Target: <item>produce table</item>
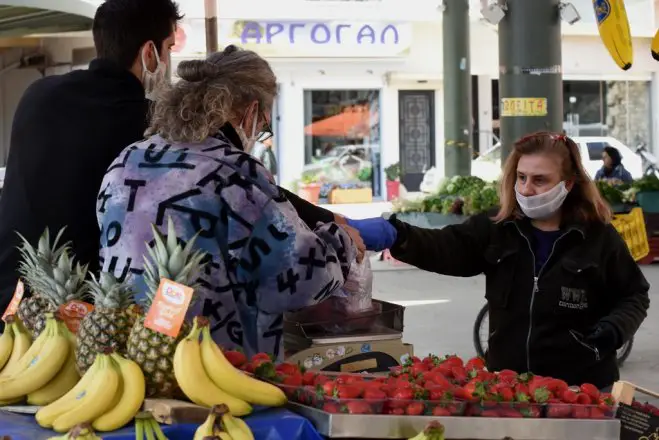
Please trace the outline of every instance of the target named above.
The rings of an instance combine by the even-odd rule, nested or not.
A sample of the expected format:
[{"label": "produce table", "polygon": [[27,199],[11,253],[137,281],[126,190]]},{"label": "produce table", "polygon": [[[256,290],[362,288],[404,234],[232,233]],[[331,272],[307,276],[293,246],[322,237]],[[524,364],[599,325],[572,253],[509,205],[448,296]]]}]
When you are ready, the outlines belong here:
[{"label": "produce table", "polygon": [[[323,440],[308,420],[287,410],[278,409],[259,412],[245,419],[255,435],[255,440]],[[53,432],[39,427],[34,419],[34,415],[25,415],[15,414],[0,410],[0,436],[4,435],[9,436],[14,440],[45,440],[56,435]],[[198,425],[161,425],[163,431],[169,440],[188,440],[192,438]],[[103,439],[112,440],[135,440],[135,433],[133,426],[110,433],[98,433]]]}]

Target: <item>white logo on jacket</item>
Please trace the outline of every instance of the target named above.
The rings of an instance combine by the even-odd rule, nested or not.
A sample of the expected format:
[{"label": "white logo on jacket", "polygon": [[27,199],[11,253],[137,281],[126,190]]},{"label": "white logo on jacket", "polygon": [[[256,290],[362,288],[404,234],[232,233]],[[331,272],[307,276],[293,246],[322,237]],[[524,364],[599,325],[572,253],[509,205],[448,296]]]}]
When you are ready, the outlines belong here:
[{"label": "white logo on jacket", "polygon": [[588,299],[587,294],[585,289],[572,288],[568,287],[561,287],[561,297],[558,303],[560,307],[571,309],[583,310],[588,308]]}]

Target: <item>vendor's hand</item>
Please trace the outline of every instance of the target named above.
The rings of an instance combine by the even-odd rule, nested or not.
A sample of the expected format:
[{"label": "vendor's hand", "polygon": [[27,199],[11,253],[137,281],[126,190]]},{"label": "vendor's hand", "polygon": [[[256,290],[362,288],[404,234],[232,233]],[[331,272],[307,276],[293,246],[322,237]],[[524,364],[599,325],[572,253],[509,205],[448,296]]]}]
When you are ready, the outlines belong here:
[{"label": "vendor's hand", "polygon": [[595,347],[602,353],[609,353],[618,349],[621,344],[620,337],[618,331],[614,326],[614,325],[604,321],[599,323],[593,327],[584,339],[584,343]]},{"label": "vendor's hand", "polygon": [[363,239],[360,235],[359,231],[345,223],[343,224],[339,224],[340,227],[348,233],[352,240],[357,250],[357,254],[356,259],[357,263],[361,263],[364,257],[366,249]]},{"label": "vendor's hand", "polygon": [[393,247],[397,237],[397,229],[388,221],[380,216],[375,218],[357,220],[346,218],[348,225],[360,232],[359,233],[364,243],[367,250],[376,251],[381,251]]}]

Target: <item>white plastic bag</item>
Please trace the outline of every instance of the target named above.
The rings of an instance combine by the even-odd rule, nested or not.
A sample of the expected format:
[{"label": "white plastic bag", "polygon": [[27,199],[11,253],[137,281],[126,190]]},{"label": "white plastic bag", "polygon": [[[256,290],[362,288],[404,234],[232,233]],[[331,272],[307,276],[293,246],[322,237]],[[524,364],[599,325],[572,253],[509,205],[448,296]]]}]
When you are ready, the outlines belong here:
[{"label": "white plastic bag", "polygon": [[342,290],[338,295],[342,300],[337,302],[337,306],[341,307],[343,312],[347,315],[361,314],[372,310],[372,299],[373,275],[369,258],[366,254],[361,263],[353,262],[350,268],[348,276]]}]

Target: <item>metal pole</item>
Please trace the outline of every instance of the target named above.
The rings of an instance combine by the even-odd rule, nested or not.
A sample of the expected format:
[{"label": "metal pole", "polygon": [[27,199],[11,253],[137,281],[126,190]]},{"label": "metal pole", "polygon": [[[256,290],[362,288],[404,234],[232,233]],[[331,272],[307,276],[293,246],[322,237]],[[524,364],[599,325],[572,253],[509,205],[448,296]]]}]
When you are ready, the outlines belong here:
[{"label": "metal pole", "polygon": [[469,0],[444,0],[443,5],[444,9],[442,22],[443,44],[443,64],[444,130],[445,144],[444,148],[445,166],[445,175],[449,177],[460,175],[467,176],[471,174],[472,130],[472,99],[470,61],[470,37]]},{"label": "metal pole", "polygon": [[217,10],[218,7],[217,0],[204,0],[205,12],[206,47],[207,54],[209,55],[218,51],[218,45],[219,41],[218,33]]},{"label": "metal pole", "polygon": [[499,82],[500,110],[500,126],[502,150],[502,165],[509,154],[515,141],[521,137],[536,131],[549,131],[563,133],[563,98],[561,40],[561,22],[559,12],[559,0],[499,0],[501,4],[507,4],[506,14],[499,24],[499,59],[500,69]]}]

